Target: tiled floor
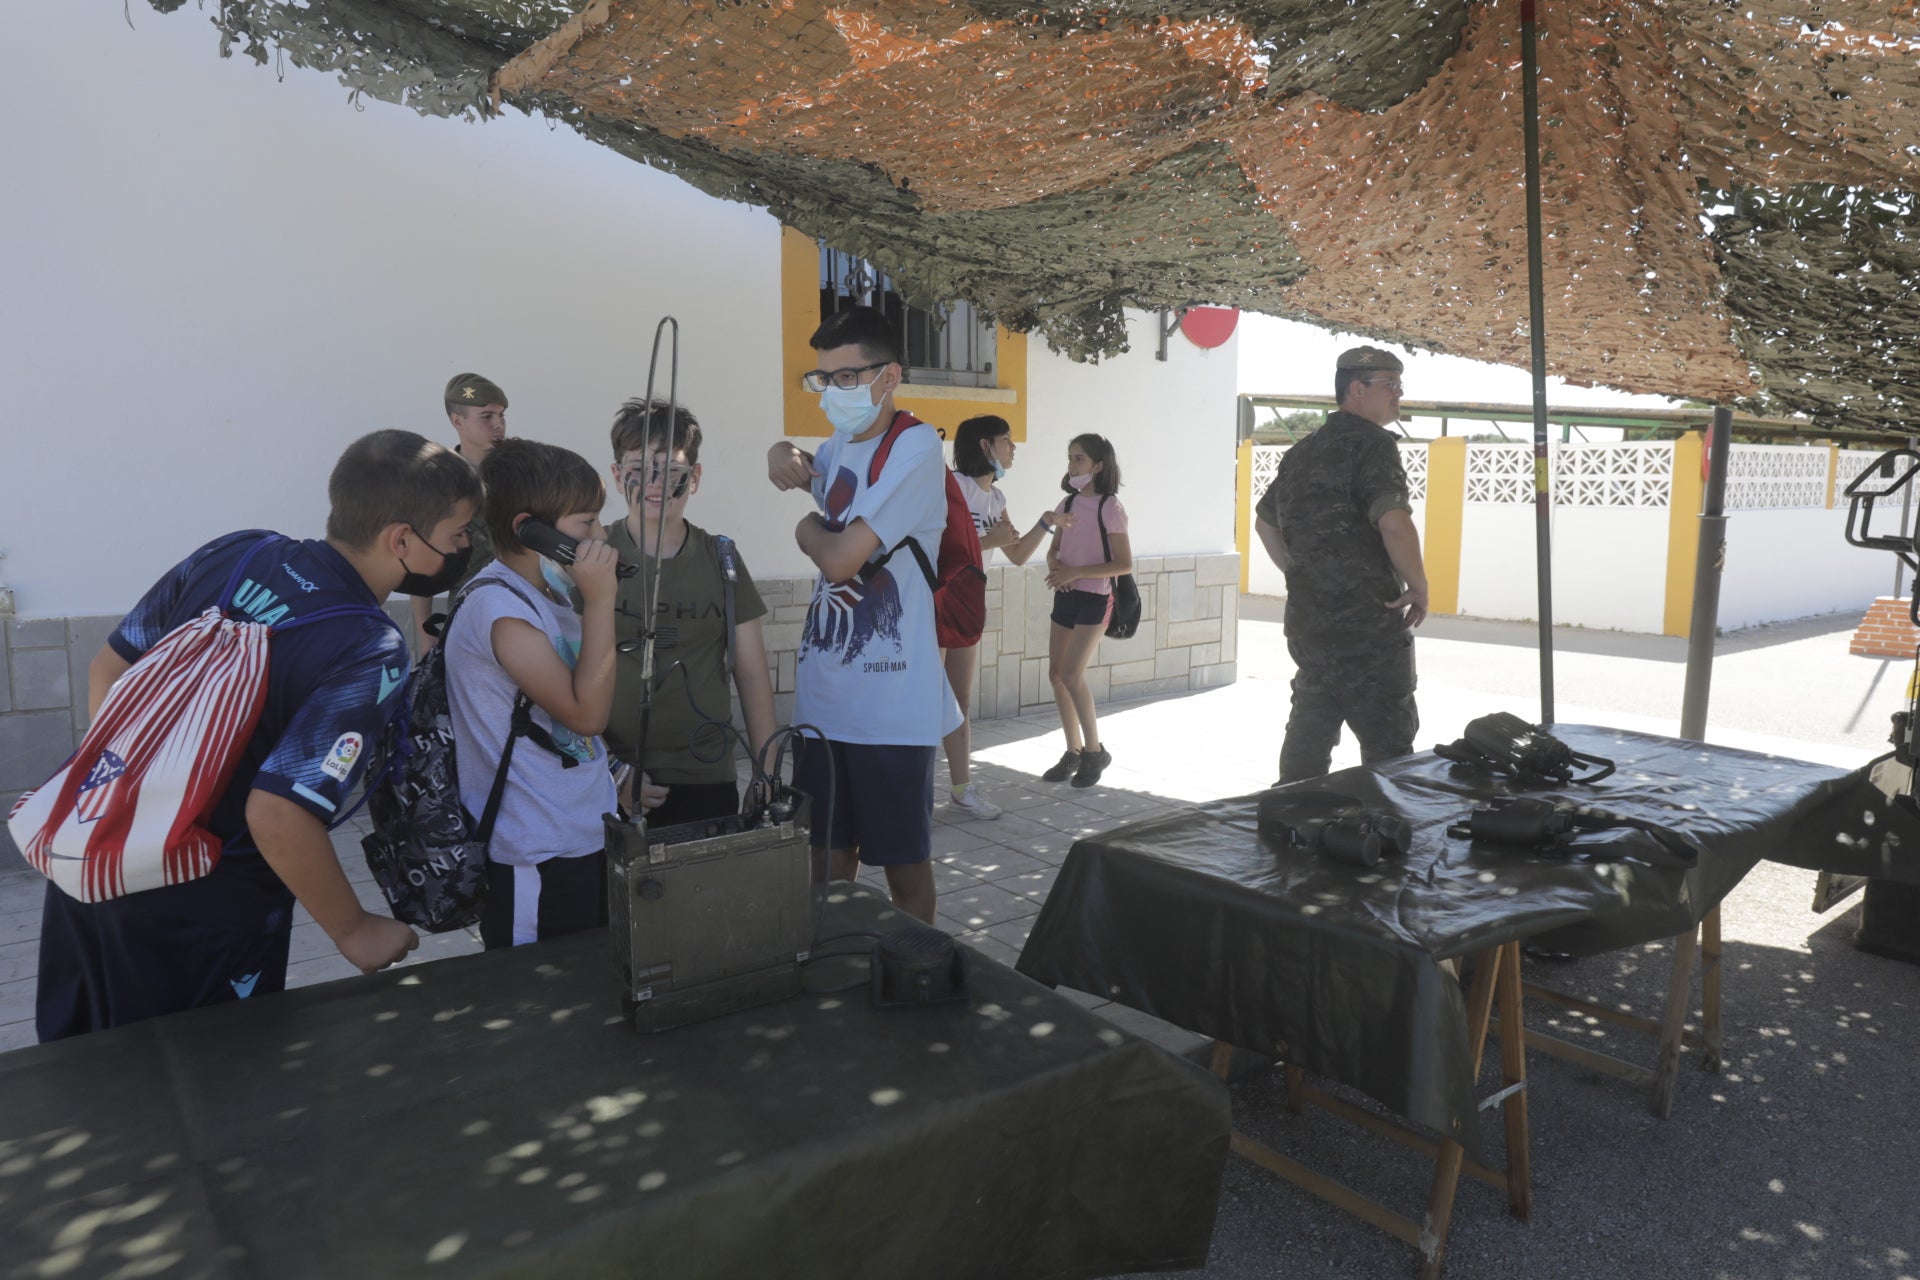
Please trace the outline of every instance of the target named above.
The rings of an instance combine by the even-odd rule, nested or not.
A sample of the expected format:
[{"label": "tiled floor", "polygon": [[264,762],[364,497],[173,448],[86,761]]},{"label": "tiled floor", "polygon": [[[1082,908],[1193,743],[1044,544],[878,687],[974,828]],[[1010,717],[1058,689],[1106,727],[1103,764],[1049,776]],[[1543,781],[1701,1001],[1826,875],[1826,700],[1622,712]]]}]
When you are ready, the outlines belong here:
[{"label": "tiled floor", "polygon": [[[1239,630],[1240,682],[1220,689],[1102,708],[1100,734],[1115,758],[1099,786],[1083,789],[1039,780],[1065,745],[1053,713],[975,725],[976,778],[1005,815],[987,822],[957,816],[947,805],[943,763],[934,831],[939,924],[1004,963],[1014,960],[1059,867],[1076,838],[1194,802],[1253,791],[1270,784],[1289,704],[1290,664],[1273,602],[1245,597]],[[1814,620],[1730,637],[1716,664],[1711,740],[1841,764],[1857,764],[1880,751],[1887,715],[1898,703],[1902,672],[1887,676],[1891,664],[1848,657],[1841,624]],[[1502,708],[1531,715],[1533,656],[1517,646],[1532,640],[1511,624],[1435,618],[1421,640],[1421,744],[1454,738],[1469,718]],[[1559,634],[1564,685],[1561,719],[1670,733],[1677,705],[1677,696],[1646,703],[1645,689],[1677,682],[1683,641],[1574,631]],[[30,1044],[39,912],[45,882],[8,853],[0,867],[0,1051]],[[298,985],[347,976],[353,971],[304,912],[295,927],[289,982]],[[357,845],[364,827],[337,832],[335,846],[363,902],[382,906]],[[1133,1011],[1110,1007],[1115,1022],[1176,1050],[1192,1047],[1195,1037]],[[410,964],[476,949],[478,940],[463,933],[425,937]],[[1335,768],[1358,763],[1355,743],[1344,737],[1334,755]]]}]

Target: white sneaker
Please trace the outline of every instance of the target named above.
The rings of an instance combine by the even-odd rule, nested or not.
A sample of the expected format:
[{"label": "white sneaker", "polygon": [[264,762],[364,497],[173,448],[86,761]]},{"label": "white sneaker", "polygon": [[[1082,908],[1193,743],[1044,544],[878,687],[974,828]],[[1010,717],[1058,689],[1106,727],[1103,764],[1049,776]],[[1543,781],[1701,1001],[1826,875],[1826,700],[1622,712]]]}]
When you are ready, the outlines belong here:
[{"label": "white sneaker", "polygon": [[971,817],[984,820],[998,819],[1004,811],[982,795],[977,784],[971,783],[959,791],[950,791],[950,802],[953,807]]}]

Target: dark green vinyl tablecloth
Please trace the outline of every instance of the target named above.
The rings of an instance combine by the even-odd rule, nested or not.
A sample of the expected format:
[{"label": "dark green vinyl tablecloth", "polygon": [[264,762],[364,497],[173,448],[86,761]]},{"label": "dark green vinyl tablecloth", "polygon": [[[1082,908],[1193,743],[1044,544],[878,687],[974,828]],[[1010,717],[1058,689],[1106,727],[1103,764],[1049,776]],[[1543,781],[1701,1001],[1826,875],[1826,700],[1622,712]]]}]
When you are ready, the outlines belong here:
[{"label": "dark green vinyl tablecloth", "polygon": [[[1112,1029],[1063,998],[972,954],[972,1005],[878,1012],[863,989],[809,995],[651,1037],[619,1020],[608,938],[599,930],[524,948],[464,957],[160,1019],[0,1056],[0,1269],[7,1274],[298,1277],[434,1276],[859,1277],[1077,1277],[1200,1265],[1207,1252],[1228,1136],[1226,1091],[1212,1078]],[[835,892],[825,932],[896,927],[904,921],[869,890]],[[864,974],[863,960],[824,963],[813,984]]]},{"label": "dark green vinyl tablecloth", "polygon": [[[1462,989],[1439,962],[1526,937],[1558,950],[1590,954],[1677,934],[1697,923],[1763,858],[1866,874],[1920,874],[1920,823],[1879,795],[1865,774],[1728,748],[1587,726],[1556,726],[1553,732],[1578,750],[1617,761],[1618,773],[1598,785],[1523,789],[1424,753],[1371,768],[1345,770],[1294,788],[1334,794],[1409,818],[1417,832],[1409,856],[1363,871],[1260,835],[1257,795],[1226,800],[1124,827],[1075,843],[1017,964],[1038,981],[1099,993],[1186,1028],[1277,1057],[1353,1086],[1414,1121],[1477,1146],[1479,1138]],[[1700,846],[1697,866],[1674,868],[1651,836],[1633,828],[1590,832],[1556,853],[1535,854],[1448,837],[1447,827],[1490,798],[1516,794],[1574,800],[1681,831]]]}]

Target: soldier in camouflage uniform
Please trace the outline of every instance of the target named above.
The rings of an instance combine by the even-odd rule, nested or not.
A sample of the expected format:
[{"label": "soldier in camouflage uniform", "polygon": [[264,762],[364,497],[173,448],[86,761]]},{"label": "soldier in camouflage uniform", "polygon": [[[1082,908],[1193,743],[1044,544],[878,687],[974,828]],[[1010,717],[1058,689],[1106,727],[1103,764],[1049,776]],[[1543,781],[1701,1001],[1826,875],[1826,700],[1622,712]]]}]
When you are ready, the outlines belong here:
[{"label": "soldier in camouflage uniform", "polygon": [[[445,387],[443,398],[447,415],[459,441],[455,449],[477,472],[488,453],[504,437],[507,399],[503,390],[495,382],[476,373],[456,374]],[[472,554],[465,570],[450,588],[449,598],[496,558],[488,528],[483,505],[467,528]],[[433,638],[424,631],[424,624],[433,611],[433,598],[413,597],[412,607],[416,628],[415,644],[420,651],[432,646]]]},{"label": "soldier in camouflage uniform", "polygon": [[1291,710],[1280,757],[1280,781],[1287,782],[1324,775],[1343,721],[1352,729],[1367,763],[1410,754],[1418,725],[1412,633],[1428,613],[1428,587],[1395,435],[1384,428],[1399,418],[1402,362],[1390,352],[1361,346],[1339,355],[1336,367],[1336,409],[1319,429],[1287,450],[1275,480],[1256,507],[1256,532],[1288,582],[1284,629],[1295,666]]}]

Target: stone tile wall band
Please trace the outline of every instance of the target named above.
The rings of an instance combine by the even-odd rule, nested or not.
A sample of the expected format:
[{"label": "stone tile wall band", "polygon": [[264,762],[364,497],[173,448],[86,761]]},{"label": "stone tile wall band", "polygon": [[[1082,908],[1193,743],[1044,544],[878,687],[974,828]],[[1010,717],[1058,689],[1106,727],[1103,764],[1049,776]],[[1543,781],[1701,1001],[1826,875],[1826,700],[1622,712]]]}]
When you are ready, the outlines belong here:
[{"label": "stone tile wall band", "polygon": [[[1236,677],[1239,556],[1227,553],[1139,558],[1134,572],[1143,596],[1143,625],[1129,641],[1104,640],[1087,675],[1097,701],[1104,703],[1231,684]],[[22,792],[39,785],[70,755],[87,724],[87,668],[120,617],[100,617],[0,619],[0,813],[9,808]],[[1010,717],[1053,706],[1046,668],[1052,594],[1045,586],[1043,565],[988,568],[988,622],[979,647],[980,667],[973,698],[975,719]],[[799,641],[812,589],[812,579],[771,579],[756,582],[769,612],[763,628],[780,720],[790,721]],[[410,620],[403,603],[388,608],[405,630]],[[0,827],[0,848],[11,846]]]}]

